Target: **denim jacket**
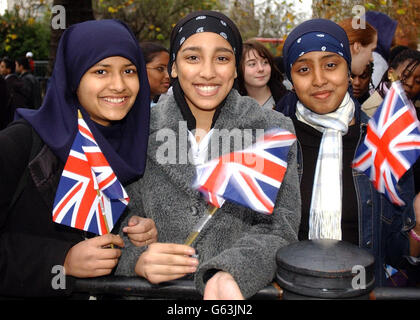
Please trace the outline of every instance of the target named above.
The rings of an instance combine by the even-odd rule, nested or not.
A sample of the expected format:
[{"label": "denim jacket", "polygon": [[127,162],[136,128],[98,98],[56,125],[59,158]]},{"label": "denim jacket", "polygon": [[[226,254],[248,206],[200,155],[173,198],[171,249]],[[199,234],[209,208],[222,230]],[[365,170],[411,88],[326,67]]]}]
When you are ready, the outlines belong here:
[{"label": "denim jacket", "polygon": [[[402,207],[395,206],[380,193],[375,189],[368,176],[353,169],[353,178],[358,204],[359,238],[359,247],[368,250],[375,258],[375,280],[376,286],[384,286],[386,278],[385,264],[398,268],[404,268],[411,261],[405,258],[409,257],[409,244],[408,231],[415,226],[415,218],[413,206],[414,192],[414,179],[412,169],[408,170],[399,181],[397,187],[402,199],[406,205]],[[295,94],[290,94],[277,104],[276,110],[290,117],[294,117],[296,106],[297,98]],[[366,134],[369,118],[361,109],[356,101],[356,123],[360,123],[360,135],[357,148],[363,140]],[[303,172],[303,153],[300,145],[298,142],[298,153],[297,157],[298,165],[298,174],[301,179]]]}]

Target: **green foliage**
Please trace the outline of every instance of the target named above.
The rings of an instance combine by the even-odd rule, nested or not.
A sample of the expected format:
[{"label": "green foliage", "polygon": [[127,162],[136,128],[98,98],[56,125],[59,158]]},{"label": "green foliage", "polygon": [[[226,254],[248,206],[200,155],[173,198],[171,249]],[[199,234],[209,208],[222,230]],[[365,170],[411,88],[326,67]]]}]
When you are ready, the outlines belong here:
[{"label": "green foliage", "polygon": [[92,3],[96,19],[114,18],[119,19],[127,23],[133,31],[139,41],[157,41],[162,43],[168,47],[170,34],[173,27],[180,19],[192,11],[201,10],[217,10],[222,8],[218,0],[100,0]]},{"label": "green foliage", "polygon": [[0,56],[9,56],[14,57],[25,56],[26,52],[31,51],[34,55],[34,59],[39,60],[47,60],[49,53],[49,44],[50,36],[49,17],[45,17],[42,21],[37,21],[32,17],[23,17],[19,15],[17,7],[12,12],[6,11],[4,15],[0,17]]}]

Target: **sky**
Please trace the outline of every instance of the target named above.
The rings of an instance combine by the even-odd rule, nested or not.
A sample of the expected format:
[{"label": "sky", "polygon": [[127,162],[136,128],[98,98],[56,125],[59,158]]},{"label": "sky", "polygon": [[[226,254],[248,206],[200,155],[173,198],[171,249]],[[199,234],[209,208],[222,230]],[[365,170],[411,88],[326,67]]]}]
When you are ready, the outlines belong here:
[{"label": "sky", "polygon": [[1,16],[4,12],[7,6],[7,0],[0,0],[0,14]]},{"label": "sky", "polygon": [[[312,15],[312,0],[301,0],[301,2],[298,0],[292,0],[289,2],[292,2],[297,12],[305,13],[307,17],[305,18],[310,19]],[[255,4],[257,5],[266,1],[264,0],[255,0]]]}]

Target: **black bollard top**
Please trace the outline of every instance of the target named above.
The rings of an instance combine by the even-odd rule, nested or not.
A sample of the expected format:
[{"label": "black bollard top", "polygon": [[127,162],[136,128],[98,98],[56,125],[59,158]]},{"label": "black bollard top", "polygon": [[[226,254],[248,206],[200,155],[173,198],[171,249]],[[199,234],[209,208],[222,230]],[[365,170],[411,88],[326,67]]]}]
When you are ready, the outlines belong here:
[{"label": "black bollard top", "polygon": [[276,258],[278,268],[277,270],[276,279],[280,287],[299,295],[319,298],[334,299],[348,298],[365,295],[373,289],[374,283],[374,257],[365,250],[354,245],[343,241],[322,239],[324,240],[309,240],[297,242],[278,250]]}]

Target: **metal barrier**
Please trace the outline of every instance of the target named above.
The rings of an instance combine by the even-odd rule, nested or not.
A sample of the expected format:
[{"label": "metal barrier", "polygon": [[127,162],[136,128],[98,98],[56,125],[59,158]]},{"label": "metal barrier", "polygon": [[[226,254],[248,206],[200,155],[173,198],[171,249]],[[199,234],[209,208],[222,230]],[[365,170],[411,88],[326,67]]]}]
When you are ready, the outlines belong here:
[{"label": "metal barrier", "polygon": [[[87,279],[76,279],[74,292],[88,293],[91,295],[109,295],[117,297],[134,296],[141,297],[147,299],[167,299],[198,300],[202,299],[202,295],[197,291],[192,280],[175,280],[155,285],[142,278],[138,277],[107,276]],[[367,298],[371,300],[420,300],[420,288],[405,288],[379,287],[372,290]],[[275,283],[274,283],[260,290],[257,294],[252,297],[251,300],[281,300],[292,299],[289,293],[285,292]]]},{"label": "metal barrier", "polygon": [[[326,299],[389,300],[402,299],[407,300],[420,299],[420,288],[374,287],[375,283],[373,256],[365,250],[347,242],[334,240],[308,240],[294,243],[278,250],[276,257],[277,270],[274,282],[261,290],[250,299],[259,300],[301,300]],[[140,277],[107,276],[98,278],[76,280],[75,291],[87,293],[94,295],[110,295],[115,297],[132,296],[138,296],[147,299],[180,299],[195,300],[202,299],[202,295],[196,290],[193,280],[180,279],[155,285]]]},{"label": "metal barrier", "polygon": [[[88,279],[77,279],[75,285],[74,292],[87,293],[91,295],[109,295],[122,297],[125,296],[137,296],[145,298],[175,299],[198,300],[203,298],[201,294],[196,289],[193,280],[175,280],[162,283],[158,285],[152,284],[143,278],[137,277],[108,276]],[[266,287],[259,291],[252,299],[265,300],[277,300],[281,299],[282,290],[275,284]]]}]

